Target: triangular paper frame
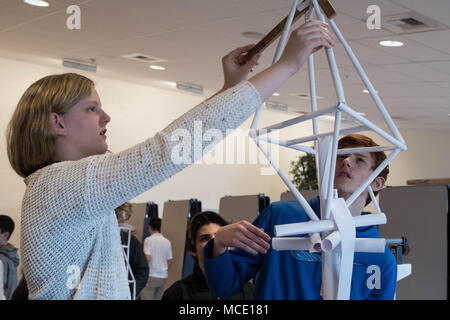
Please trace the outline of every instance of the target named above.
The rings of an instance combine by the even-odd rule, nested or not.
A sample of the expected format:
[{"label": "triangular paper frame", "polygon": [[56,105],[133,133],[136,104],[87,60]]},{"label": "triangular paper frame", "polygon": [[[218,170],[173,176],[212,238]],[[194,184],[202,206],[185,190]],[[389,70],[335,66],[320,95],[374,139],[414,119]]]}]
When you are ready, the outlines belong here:
[{"label": "triangular paper frame", "polygon": [[[308,67],[310,84],[311,108],[313,112],[257,130],[262,105],[257,111],[251,124],[250,135],[290,190],[311,220],[310,222],[275,226],[275,236],[272,240],[272,247],[276,250],[308,250],[312,252],[322,251],[322,283],[321,294],[324,299],[349,299],[354,252],[384,252],[386,239],[355,239],[355,227],[374,225],[386,223],[386,216],[381,211],[370,185],[374,178],[402,151],[406,150],[405,142],[356,57],[332,18],[327,20],[329,24],[343,46],[386,123],[391,133],[389,134],[359,114],[347,105],[341,80],[332,49],[325,49],[338,100],[335,106],[319,110],[317,106],[315,86],[314,59],[312,54],[308,60]],[[321,219],[319,219],[309,204],[288,178],[260,141],[265,141],[316,155],[317,170],[321,203]],[[357,190],[346,201],[337,198],[337,191],[333,188],[337,154],[374,151],[392,151]],[[337,149],[338,136],[368,130],[372,131],[393,145],[381,147]],[[273,64],[278,60],[284,47],[293,16],[296,10],[302,10],[309,5],[308,22],[315,12],[319,20],[325,21],[326,17],[322,13],[316,0],[307,0],[298,5],[298,0],[294,0],[292,8],[274,58]],[[276,140],[267,136],[270,131],[282,129],[309,120],[313,120],[313,135],[286,141]],[[378,212],[369,216],[352,217],[348,208],[366,188]],[[334,132],[318,133],[317,117],[331,113],[335,114]],[[350,128],[340,129],[342,112],[360,124]],[[314,141],[314,148],[299,145],[309,141]],[[309,238],[293,238],[291,235],[310,234]]]}]

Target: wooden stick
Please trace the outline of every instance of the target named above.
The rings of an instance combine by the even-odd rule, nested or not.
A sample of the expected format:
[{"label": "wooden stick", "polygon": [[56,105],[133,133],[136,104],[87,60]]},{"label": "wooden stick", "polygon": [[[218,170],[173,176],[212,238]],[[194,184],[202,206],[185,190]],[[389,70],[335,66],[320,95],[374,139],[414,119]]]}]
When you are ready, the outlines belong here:
[{"label": "wooden stick", "polygon": [[[261,40],[244,56],[248,62],[251,58],[255,55],[261,52],[269,46],[272,42],[278,38],[283,31],[288,18],[287,16],[279,23]],[[319,0],[319,4],[321,8],[329,19],[333,17],[336,13],[334,9],[329,0]],[[300,11],[297,10],[293,18],[292,23],[293,24],[302,16],[308,11],[309,7],[308,7]]]}]

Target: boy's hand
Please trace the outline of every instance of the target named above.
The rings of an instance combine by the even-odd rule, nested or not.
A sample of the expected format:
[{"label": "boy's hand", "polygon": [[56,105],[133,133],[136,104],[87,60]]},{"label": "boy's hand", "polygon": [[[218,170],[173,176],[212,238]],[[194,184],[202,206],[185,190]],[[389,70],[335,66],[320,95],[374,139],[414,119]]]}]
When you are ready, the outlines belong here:
[{"label": "boy's hand", "polygon": [[270,237],[261,229],[242,219],[242,221],[222,227],[217,232],[214,239],[214,258],[224,253],[228,247],[236,247],[253,254],[261,253],[265,254],[270,247],[269,240],[270,242]]}]

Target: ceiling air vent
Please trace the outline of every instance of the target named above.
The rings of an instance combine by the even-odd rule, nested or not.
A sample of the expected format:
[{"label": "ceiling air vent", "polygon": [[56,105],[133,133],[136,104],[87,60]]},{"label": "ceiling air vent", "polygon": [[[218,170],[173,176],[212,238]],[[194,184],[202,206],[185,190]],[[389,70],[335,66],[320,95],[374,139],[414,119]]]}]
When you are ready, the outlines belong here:
[{"label": "ceiling air vent", "polygon": [[[301,99],[311,100],[310,99],[310,94],[308,93],[290,93],[289,96],[297,97]],[[323,99],[323,97],[321,96],[316,95],[316,99]]]},{"label": "ceiling air vent", "polygon": [[122,55],[122,57],[128,59],[141,62],[150,63],[152,64],[166,61],[168,60],[160,58],[155,57],[140,53],[130,53],[132,54],[128,54]]},{"label": "ceiling air vent", "polygon": [[276,102],[270,101],[266,101],[265,104],[266,108],[268,108],[279,111],[288,111],[288,105],[283,103]]},{"label": "ceiling air vent", "polygon": [[438,30],[447,28],[448,27],[439,22],[415,12],[408,12],[406,13],[399,14],[388,16],[382,16],[381,20],[382,22],[382,27],[397,34],[403,34],[421,32]]},{"label": "ceiling air vent", "polygon": [[95,62],[95,59],[91,59],[91,62],[88,62],[74,59],[70,59],[64,58],[63,61],[63,66],[66,67],[70,68],[74,68],[86,71],[95,72],[97,71],[97,66]]}]

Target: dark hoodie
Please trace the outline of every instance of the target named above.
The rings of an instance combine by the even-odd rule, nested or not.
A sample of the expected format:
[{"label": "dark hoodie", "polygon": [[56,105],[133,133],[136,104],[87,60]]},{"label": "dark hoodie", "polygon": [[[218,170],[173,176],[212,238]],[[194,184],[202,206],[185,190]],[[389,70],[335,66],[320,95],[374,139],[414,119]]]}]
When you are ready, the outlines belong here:
[{"label": "dark hoodie", "polygon": [[11,299],[12,294],[17,286],[17,267],[19,263],[19,257],[17,253],[17,248],[10,244],[4,246],[0,246],[0,260],[3,264],[3,280],[4,294],[7,299]]}]

